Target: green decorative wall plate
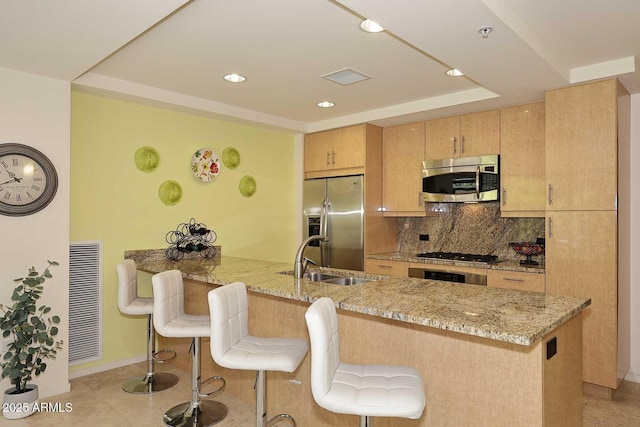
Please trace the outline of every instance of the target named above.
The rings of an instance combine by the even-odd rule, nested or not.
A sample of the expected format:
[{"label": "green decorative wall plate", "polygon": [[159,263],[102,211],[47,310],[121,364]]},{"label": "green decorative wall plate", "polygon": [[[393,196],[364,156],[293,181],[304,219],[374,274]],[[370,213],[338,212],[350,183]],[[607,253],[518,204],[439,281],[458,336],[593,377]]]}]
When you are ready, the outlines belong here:
[{"label": "green decorative wall plate", "polygon": [[240,162],[240,156],[239,151],[232,147],[228,147],[223,150],[222,157],[223,164],[229,169],[235,169],[239,166]]},{"label": "green decorative wall plate", "polygon": [[252,176],[246,175],[241,178],[239,185],[239,189],[242,196],[247,197],[252,197],[255,193],[257,189],[257,185],[255,180]]},{"label": "green decorative wall plate", "polygon": [[161,201],[166,205],[171,206],[175,205],[180,202],[182,195],[182,190],[180,185],[175,181],[171,180],[167,180],[161,184],[158,191],[158,195]]},{"label": "green decorative wall plate", "polygon": [[152,172],[158,167],[160,159],[159,155],[155,149],[151,147],[147,146],[143,146],[136,151],[134,155],[134,162],[137,168],[138,169],[143,172]]}]

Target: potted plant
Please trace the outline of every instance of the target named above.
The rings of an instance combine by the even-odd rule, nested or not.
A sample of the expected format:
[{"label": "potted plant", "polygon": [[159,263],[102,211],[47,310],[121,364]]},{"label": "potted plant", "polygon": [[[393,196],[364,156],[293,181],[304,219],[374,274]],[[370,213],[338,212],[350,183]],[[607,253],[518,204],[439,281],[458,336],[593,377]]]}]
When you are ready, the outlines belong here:
[{"label": "potted plant", "polygon": [[32,266],[26,277],[13,280],[18,284],[13,291],[11,307],[0,304],[0,328],[4,341],[10,336],[12,340],[0,361],[1,379],[8,378],[13,386],[4,392],[3,415],[10,419],[24,418],[34,412],[38,396],[37,384],[28,384],[30,380],[44,372],[47,368],[46,359],[53,359],[62,347],[62,341],[53,339],[58,333],[59,316],[51,315],[51,307],[44,305],[37,306],[38,299],[42,296],[45,280],[52,277],[48,267],[60,265],[54,261],[48,261],[49,265],[41,274]]}]

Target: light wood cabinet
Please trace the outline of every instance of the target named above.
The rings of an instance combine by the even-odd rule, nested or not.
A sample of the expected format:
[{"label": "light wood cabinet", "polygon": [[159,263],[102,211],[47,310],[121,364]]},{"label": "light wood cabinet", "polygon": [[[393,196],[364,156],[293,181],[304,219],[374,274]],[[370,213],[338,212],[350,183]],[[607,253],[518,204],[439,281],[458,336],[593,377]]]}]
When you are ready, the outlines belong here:
[{"label": "light wood cabinet", "polygon": [[383,212],[385,216],[425,216],[424,204],[421,197],[422,187],[422,164],[425,154],[425,122],[419,122],[406,125],[388,127],[383,129]]},{"label": "light wood cabinet", "polygon": [[389,276],[404,277],[408,277],[408,273],[409,263],[401,261],[382,260],[376,259],[365,259],[365,272],[369,274],[373,274]]},{"label": "light wood cabinet", "polygon": [[426,121],[426,146],[425,159],[443,159],[460,156],[460,116],[456,116]]},{"label": "light wood cabinet", "polygon": [[547,93],[546,132],[546,154],[547,210],[615,210],[617,198],[617,146],[616,142],[617,110],[617,80],[609,80],[554,90]]},{"label": "light wood cabinet", "polygon": [[[305,135],[304,148],[304,170],[308,177],[335,176],[356,173],[362,173],[365,165],[366,124],[309,134]],[[324,174],[321,172],[329,172]]]},{"label": "light wood cabinet", "polygon": [[545,270],[547,279],[546,290],[549,294],[580,296],[591,298],[591,306],[583,312],[583,381],[615,389],[618,385],[617,372],[618,340],[617,315],[617,266],[616,211],[555,211],[548,213],[547,224],[547,235],[545,248],[546,258]]},{"label": "light wood cabinet", "polygon": [[586,390],[596,390],[600,395],[611,396],[630,368],[630,307],[629,303],[630,283],[630,192],[628,186],[630,171],[628,156],[630,148],[630,98],[628,93],[616,79],[611,79],[549,91],[546,98],[546,171],[547,177],[546,236],[546,289],[549,294],[577,295],[591,298],[591,306],[583,312],[583,378]]},{"label": "light wood cabinet", "polygon": [[443,159],[457,157],[479,156],[500,153],[500,109],[426,121],[426,159]]},{"label": "light wood cabinet", "polygon": [[487,286],[492,287],[521,290],[526,291],[545,292],[545,274],[539,273],[532,273],[511,271],[491,269],[487,269]]},{"label": "light wood cabinet", "polygon": [[501,193],[500,200],[501,216],[544,217],[546,201],[545,168],[545,102],[540,102],[503,109],[501,113],[501,154],[500,169]]}]

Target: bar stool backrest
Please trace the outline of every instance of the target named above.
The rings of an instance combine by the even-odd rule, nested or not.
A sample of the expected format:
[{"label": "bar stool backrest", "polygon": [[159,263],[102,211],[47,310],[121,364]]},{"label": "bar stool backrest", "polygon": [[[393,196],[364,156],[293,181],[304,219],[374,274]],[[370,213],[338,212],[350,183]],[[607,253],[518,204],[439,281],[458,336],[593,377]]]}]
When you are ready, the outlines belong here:
[{"label": "bar stool backrest", "polygon": [[[169,337],[182,336],[179,325],[170,325],[171,322],[180,316],[184,315],[184,286],[182,277],[182,273],[178,270],[169,270],[154,275],[152,279],[154,302],[153,320],[156,331],[163,336]],[[185,325],[186,329],[190,325]]]},{"label": "bar stool backrest", "polygon": [[323,397],[327,394],[331,385],[331,382],[340,363],[339,352],[339,336],[337,315],[333,301],[330,298],[324,297],[319,299],[311,305],[305,313],[305,317],[307,324],[310,338],[311,352],[311,383],[312,393],[316,402],[321,401]]},{"label": "bar stool backrest", "polygon": [[222,360],[225,353],[241,340],[248,335],[248,303],[247,292],[245,284],[241,282],[236,282],[219,287],[215,292],[210,292],[208,296],[209,300],[212,334],[212,338],[210,342],[212,357],[216,360]]},{"label": "bar stool backrest", "polygon": [[122,262],[116,265],[116,269],[118,280],[118,306],[120,311],[125,314],[138,314],[136,313],[129,313],[128,307],[138,296],[137,274],[136,265],[134,261],[130,259],[126,259]]}]

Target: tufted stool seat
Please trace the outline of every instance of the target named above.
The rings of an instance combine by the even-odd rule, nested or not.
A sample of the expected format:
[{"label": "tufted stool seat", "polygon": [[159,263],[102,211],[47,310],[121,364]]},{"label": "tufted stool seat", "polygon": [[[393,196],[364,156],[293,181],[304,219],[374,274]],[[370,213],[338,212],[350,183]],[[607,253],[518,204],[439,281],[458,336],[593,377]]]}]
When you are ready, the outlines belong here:
[{"label": "tufted stool seat", "polygon": [[200,392],[200,385],[205,382],[200,382],[200,339],[211,335],[211,327],[209,315],[192,315],[184,313],[184,286],[181,272],[177,270],[170,270],[155,274],[152,278],[154,297],[154,326],[160,335],[167,337],[183,338],[188,337],[193,339],[190,348],[192,360],[192,396],[191,401],[177,405],[167,411],[164,415],[164,421],[167,426],[175,426],[203,427],[220,422],[226,417],[228,410],[226,406],[220,402],[209,400],[201,400],[202,397],[208,397],[224,391],[224,380],[221,376],[211,378],[222,382],[222,386],[210,393],[204,394]]},{"label": "tufted stool seat", "polygon": [[360,427],[368,427],[372,425],[371,417],[397,417],[415,419],[421,418],[425,405],[424,385],[420,373],[412,367],[388,365],[357,365],[342,363],[339,356],[339,344],[338,321],[334,304],[331,299],[325,297],[319,299],[310,306],[305,315],[311,343],[311,386],[314,399],[319,406],[336,413],[358,415],[360,419]]},{"label": "tufted stool seat", "polygon": [[217,364],[226,368],[244,370],[257,370],[256,387],[256,427],[263,427],[278,419],[286,419],[295,426],[295,421],[289,414],[280,414],[269,420],[266,413],[266,371],[272,371],[291,372],[295,371],[309,349],[306,340],[290,338],[271,338],[250,336],[248,332],[248,301],[245,283],[237,282],[219,287],[209,292],[208,296],[211,318],[211,339],[210,344],[212,357]]},{"label": "tufted stool seat", "polygon": [[[118,308],[124,314],[135,316],[147,315],[147,373],[143,376],[130,379],[122,386],[123,390],[130,393],[149,394],[168,389],[178,383],[178,377],[169,373],[155,373],[154,364],[157,354],[155,350],[155,333],[153,325],[153,297],[138,297],[137,271],[135,261],[127,259],[116,265],[116,269],[118,280]],[[162,352],[171,352],[175,358],[175,353],[170,350],[162,350]]]}]

